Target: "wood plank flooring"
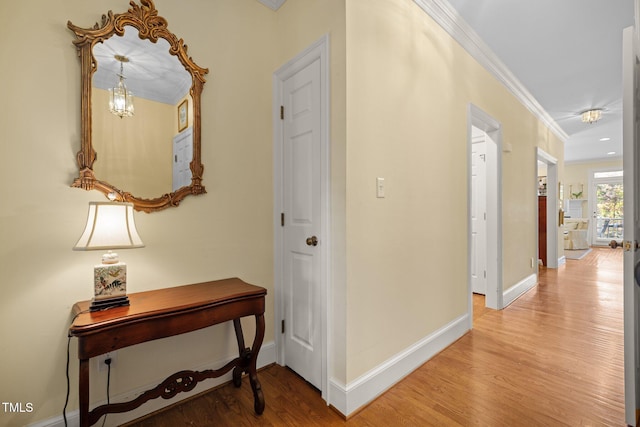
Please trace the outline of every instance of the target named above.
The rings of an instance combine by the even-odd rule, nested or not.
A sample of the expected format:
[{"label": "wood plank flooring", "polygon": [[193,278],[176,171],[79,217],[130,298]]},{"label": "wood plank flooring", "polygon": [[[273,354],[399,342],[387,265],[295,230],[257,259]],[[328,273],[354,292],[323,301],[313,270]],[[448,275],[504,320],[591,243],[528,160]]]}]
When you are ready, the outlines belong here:
[{"label": "wood plank flooring", "polygon": [[253,402],[247,377],[240,389],[227,385],[129,425],[133,427],[220,426],[391,426],[399,425],[414,426],[624,426],[623,363],[622,249],[596,248],[582,260],[570,260],[558,269],[541,269],[538,285],[502,311],[484,310],[482,296],[474,296],[474,329],[421,367],[347,421],[326,405],[319,393],[288,369],[274,365],[260,371],[259,376],[265,394],[266,408],[262,417],[253,413]]}]

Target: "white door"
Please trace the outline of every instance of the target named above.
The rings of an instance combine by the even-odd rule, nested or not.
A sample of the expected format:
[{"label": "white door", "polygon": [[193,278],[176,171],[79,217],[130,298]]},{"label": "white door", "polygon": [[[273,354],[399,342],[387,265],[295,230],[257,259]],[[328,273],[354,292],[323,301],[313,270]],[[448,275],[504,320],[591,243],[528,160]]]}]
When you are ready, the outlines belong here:
[{"label": "white door", "polygon": [[191,126],[173,137],[173,172],[172,191],[175,191],[182,187],[191,185],[192,173],[191,174],[190,164],[193,158],[193,128]]},{"label": "white door", "polygon": [[322,228],[321,189],[321,134],[320,59],[307,65],[283,82],[283,149],[284,249],[283,282],[285,364],[320,390],[322,385],[321,287],[322,249],[325,236],[321,235]]},{"label": "white door", "polygon": [[625,250],[624,259],[624,348],[625,394],[625,416],[627,425],[637,426],[640,415],[640,392],[639,335],[638,314],[640,306],[640,281],[640,258],[636,243],[640,236],[640,198],[636,196],[635,190],[640,188],[639,176],[640,152],[636,146],[640,132],[638,118],[640,111],[640,103],[638,99],[638,63],[633,28],[628,28],[624,30],[623,45],[623,142],[624,158],[623,162],[624,174],[624,214],[627,219],[624,229]]},{"label": "white door", "polygon": [[486,144],[484,135],[473,138],[472,148],[471,169],[471,188],[472,192],[471,199],[471,269],[472,292],[479,294],[486,295],[487,285],[487,257],[486,214]]}]

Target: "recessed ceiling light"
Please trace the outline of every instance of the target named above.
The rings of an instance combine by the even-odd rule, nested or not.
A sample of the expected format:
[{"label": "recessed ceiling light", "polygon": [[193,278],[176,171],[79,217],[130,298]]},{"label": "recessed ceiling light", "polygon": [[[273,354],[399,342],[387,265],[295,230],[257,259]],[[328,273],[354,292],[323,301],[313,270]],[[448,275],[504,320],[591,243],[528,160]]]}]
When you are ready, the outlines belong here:
[{"label": "recessed ceiling light", "polygon": [[604,138],[600,138],[600,141],[608,141],[612,138],[606,137],[602,137]]},{"label": "recessed ceiling light", "polygon": [[617,153],[615,151],[611,151],[606,154],[608,155],[613,155]]}]

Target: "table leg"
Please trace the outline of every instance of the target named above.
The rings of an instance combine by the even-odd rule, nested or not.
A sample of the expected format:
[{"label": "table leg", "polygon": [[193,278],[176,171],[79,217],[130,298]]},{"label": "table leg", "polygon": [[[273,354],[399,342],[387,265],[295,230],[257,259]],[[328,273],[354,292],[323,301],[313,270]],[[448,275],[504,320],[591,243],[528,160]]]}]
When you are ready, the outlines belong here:
[{"label": "table leg", "polygon": [[249,349],[246,349],[245,346],[242,328],[239,318],[233,320],[234,327],[237,341],[238,345],[239,365],[235,367],[232,374],[233,384],[237,387],[241,387],[241,377],[244,370],[245,364],[245,360]]},{"label": "table leg", "polygon": [[256,319],[256,332],[252,347],[251,349],[245,347],[244,339],[240,319],[233,319],[234,327],[238,344],[239,354],[239,359],[238,364],[233,371],[233,382],[236,387],[240,387],[241,383],[241,376],[244,371],[248,374],[254,397],[254,409],[257,414],[262,414],[265,406],[264,398],[260,383],[257,377],[257,357],[263,341],[265,329],[264,314],[255,315]]},{"label": "table leg", "polygon": [[79,359],[79,401],[80,423],[80,427],[89,427],[89,359]]},{"label": "table leg", "polygon": [[252,347],[250,364],[249,365],[249,377],[254,396],[254,409],[257,414],[262,414],[264,410],[265,406],[264,396],[261,387],[261,385],[257,377],[257,359],[262,343],[264,337],[265,327],[264,314],[259,314],[255,316],[256,318],[256,333]]}]

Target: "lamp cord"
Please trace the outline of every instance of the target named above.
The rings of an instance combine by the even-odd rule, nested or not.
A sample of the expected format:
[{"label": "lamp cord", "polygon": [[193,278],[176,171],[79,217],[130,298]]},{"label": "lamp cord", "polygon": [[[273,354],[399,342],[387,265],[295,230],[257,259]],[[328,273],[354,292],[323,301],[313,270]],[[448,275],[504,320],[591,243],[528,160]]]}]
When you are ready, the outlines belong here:
[{"label": "lamp cord", "polygon": [[[63,409],[63,418],[65,427],[67,427],[68,423],[66,415],[66,410],[68,405],[70,394],[70,378],[69,374],[70,356],[70,344],[72,336],[69,332],[68,335],[67,353],[66,362],[66,394],[65,403]],[[85,310],[77,313],[73,318],[70,323],[71,325],[79,315],[89,312],[89,310]]]},{"label": "lamp cord", "polygon": [[[111,367],[111,359],[108,359],[104,361],[107,365],[107,391],[106,389],[107,395],[107,405],[111,404],[110,403],[110,387]],[[105,425],[108,414],[109,413],[106,413],[103,420],[102,425],[102,427]]]},{"label": "lamp cord", "polygon": [[66,414],[66,409],[68,404],[70,392],[70,380],[69,375],[70,353],[70,348],[71,336],[69,333],[68,338],[67,350],[66,367],[66,397],[63,412],[64,425],[67,427],[68,425]]}]

